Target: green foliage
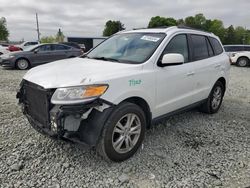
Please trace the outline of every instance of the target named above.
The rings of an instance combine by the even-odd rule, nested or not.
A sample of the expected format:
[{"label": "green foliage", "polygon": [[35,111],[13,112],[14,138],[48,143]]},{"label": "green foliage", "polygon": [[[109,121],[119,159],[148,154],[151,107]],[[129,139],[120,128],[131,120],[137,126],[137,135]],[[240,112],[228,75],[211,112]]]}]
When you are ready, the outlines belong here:
[{"label": "green foliage", "polygon": [[202,14],[197,14],[193,17],[194,16],[190,16],[186,18],[185,19],[185,25],[191,27],[199,29],[204,29],[206,26],[206,19],[204,15]]},{"label": "green foliage", "polygon": [[63,42],[65,37],[62,31],[61,30],[60,28],[55,36],[46,36],[41,38],[40,41],[42,43],[52,43],[59,42]]},{"label": "green foliage", "polygon": [[152,17],[148,25],[148,28],[162,27],[165,26],[172,26],[177,25],[177,21],[173,18],[168,18],[157,16],[156,17]]},{"label": "green foliage", "polygon": [[44,36],[46,37],[42,37],[40,40],[41,43],[52,43],[56,42],[56,38],[53,36]]},{"label": "green foliage", "polygon": [[200,13],[201,14],[197,14],[194,16],[189,16],[184,19],[175,20],[174,18],[168,18],[157,16],[151,18],[148,25],[148,28],[152,28],[164,26],[184,25],[190,27],[214,33],[215,35],[219,36],[223,44],[250,44],[250,30],[246,30],[246,29],[242,27],[238,27],[234,28],[231,24],[231,26],[227,28],[225,28],[222,21],[217,19],[212,20],[208,19],[202,14]]},{"label": "green foliage", "polygon": [[104,31],[103,32],[103,36],[110,36],[120,31],[126,29],[124,28],[124,24],[123,24],[119,21],[114,21],[110,20],[106,22]]},{"label": "green foliage", "polygon": [[0,17],[0,41],[7,41],[8,40],[9,32],[7,28],[7,25],[6,20],[3,16],[1,19]]}]

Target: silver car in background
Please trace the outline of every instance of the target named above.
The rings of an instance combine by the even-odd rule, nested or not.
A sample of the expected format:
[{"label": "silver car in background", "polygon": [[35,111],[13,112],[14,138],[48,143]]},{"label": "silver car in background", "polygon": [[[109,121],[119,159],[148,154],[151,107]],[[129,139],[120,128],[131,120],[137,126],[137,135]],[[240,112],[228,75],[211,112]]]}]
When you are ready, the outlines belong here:
[{"label": "silver car in background", "polygon": [[83,53],[82,52],[81,50],[73,47],[62,44],[38,44],[40,45],[36,45],[25,48],[24,51],[10,52],[12,53],[5,54],[0,56],[0,65],[4,67],[8,67],[15,68],[23,70],[30,68],[30,67],[42,64],[47,63],[58,60],[75,57],[79,56]]}]

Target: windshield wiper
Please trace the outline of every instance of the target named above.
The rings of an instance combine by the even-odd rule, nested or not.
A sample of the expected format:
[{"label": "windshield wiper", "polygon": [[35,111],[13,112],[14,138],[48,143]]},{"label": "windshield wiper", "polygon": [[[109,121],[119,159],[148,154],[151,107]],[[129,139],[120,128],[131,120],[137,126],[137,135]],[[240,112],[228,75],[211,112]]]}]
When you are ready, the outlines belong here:
[{"label": "windshield wiper", "polygon": [[91,57],[91,59],[101,60],[106,61],[121,62],[117,59],[104,57]]}]

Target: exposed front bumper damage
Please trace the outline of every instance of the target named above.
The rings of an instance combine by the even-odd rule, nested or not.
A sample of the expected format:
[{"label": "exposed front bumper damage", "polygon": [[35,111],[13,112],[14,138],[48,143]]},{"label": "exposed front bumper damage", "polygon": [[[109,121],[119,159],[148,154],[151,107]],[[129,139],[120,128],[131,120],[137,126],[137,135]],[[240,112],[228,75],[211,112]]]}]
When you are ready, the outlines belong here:
[{"label": "exposed front bumper damage", "polygon": [[50,136],[60,138],[64,137],[73,141],[78,142],[82,142],[91,146],[95,146],[101,133],[103,127],[105,122],[108,115],[111,111],[113,104],[103,100],[99,98],[94,101],[87,103],[83,104],[71,105],[55,105],[51,104],[50,100],[55,90],[46,90],[35,84],[25,81],[23,81],[20,89],[17,94],[17,97],[22,108],[22,112],[27,118],[30,123],[37,131]]}]

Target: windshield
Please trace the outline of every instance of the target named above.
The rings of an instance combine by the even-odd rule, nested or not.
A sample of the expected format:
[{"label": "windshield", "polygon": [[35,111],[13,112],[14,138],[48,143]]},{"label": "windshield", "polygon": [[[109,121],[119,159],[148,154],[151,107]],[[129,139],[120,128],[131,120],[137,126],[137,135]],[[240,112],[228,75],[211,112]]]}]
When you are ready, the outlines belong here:
[{"label": "windshield", "polygon": [[132,63],[136,64],[145,62],[153,53],[159,45],[165,36],[167,34],[161,33],[127,33],[123,34],[118,34],[108,39],[95,48],[87,54],[88,59],[89,58],[114,61],[118,62],[127,63]]},{"label": "windshield", "polygon": [[23,51],[31,51],[39,46],[40,45],[31,45],[33,46],[28,46],[24,48],[23,47]]}]

